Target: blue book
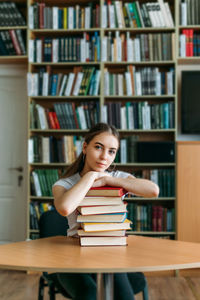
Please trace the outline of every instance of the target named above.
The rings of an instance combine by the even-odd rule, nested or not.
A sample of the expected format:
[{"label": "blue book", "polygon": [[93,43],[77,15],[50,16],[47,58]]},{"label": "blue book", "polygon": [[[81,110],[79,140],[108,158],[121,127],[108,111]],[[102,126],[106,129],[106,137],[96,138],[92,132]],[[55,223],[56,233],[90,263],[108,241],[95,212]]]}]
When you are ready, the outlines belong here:
[{"label": "blue book", "polygon": [[162,104],[163,112],[163,125],[164,129],[168,129],[169,127],[169,103],[164,103]]},{"label": "blue book", "polygon": [[52,95],[50,96],[56,96],[57,87],[58,81],[58,74],[53,74],[52,77],[51,90],[50,94]]}]

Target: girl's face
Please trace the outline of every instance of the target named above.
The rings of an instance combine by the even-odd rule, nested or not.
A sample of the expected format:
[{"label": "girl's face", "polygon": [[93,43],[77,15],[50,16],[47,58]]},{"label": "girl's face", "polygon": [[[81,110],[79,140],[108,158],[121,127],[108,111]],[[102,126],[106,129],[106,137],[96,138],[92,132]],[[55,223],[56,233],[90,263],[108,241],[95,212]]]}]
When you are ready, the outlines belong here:
[{"label": "girl's face", "polygon": [[85,155],[85,163],[83,171],[85,173],[89,171],[92,171],[103,172],[111,165],[115,158],[119,145],[118,139],[113,135],[109,133],[105,132],[94,137],[87,145],[86,141],[83,145],[83,152]]}]

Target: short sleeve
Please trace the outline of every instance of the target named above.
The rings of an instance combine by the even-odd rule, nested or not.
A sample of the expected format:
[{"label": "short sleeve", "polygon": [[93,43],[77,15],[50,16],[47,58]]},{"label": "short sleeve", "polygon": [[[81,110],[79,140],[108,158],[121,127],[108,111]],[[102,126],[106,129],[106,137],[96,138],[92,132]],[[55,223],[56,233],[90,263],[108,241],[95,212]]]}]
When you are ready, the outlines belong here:
[{"label": "short sleeve", "polygon": [[63,178],[58,180],[53,186],[61,186],[65,188],[65,189],[69,189],[80,180],[80,175],[77,173],[67,178]]},{"label": "short sleeve", "polygon": [[127,172],[116,170],[118,171],[112,171],[110,174],[111,176],[119,178],[126,178],[130,176],[131,176],[131,174]]}]

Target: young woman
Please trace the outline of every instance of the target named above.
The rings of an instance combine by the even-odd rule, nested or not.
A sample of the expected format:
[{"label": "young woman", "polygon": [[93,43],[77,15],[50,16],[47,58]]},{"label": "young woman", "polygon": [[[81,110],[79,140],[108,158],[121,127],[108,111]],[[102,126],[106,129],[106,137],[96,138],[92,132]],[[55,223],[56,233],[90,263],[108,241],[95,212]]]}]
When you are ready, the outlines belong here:
[{"label": "young woman", "polygon": [[[81,154],[74,163],[70,166],[65,175],[65,177],[56,182],[53,187],[54,202],[57,210],[62,216],[67,216],[69,225],[68,236],[72,236],[76,237],[79,226],[77,222],[77,214],[76,209],[91,187],[97,187],[106,185],[111,186],[118,186],[122,187],[130,193],[140,196],[149,197],[157,197],[159,192],[158,186],[149,180],[139,179],[128,173],[120,171],[111,171],[110,167],[114,160],[119,146],[119,135],[114,127],[104,123],[98,123],[86,134]],[[66,289],[73,299],[90,300],[96,299],[96,284],[94,275],[90,274],[58,274],[59,281]],[[114,274],[114,288],[115,300],[129,299],[133,300],[133,294],[137,287],[137,273],[127,274]],[[136,279],[134,284],[132,278]]]}]

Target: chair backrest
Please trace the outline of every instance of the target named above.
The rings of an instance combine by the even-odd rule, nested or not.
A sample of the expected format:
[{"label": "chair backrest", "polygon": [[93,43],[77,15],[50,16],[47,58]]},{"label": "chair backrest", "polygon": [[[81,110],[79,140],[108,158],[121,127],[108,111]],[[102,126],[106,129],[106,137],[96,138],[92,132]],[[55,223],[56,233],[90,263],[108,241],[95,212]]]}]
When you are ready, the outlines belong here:
[{"label": "chair backrest", "polygon": [[54,209],[43,213],[40,218],[39,222],[39,226],[40,238],[55,236],[60,235],[66,236],[67,235],[68,223],[67,218],[62,216]]}]

